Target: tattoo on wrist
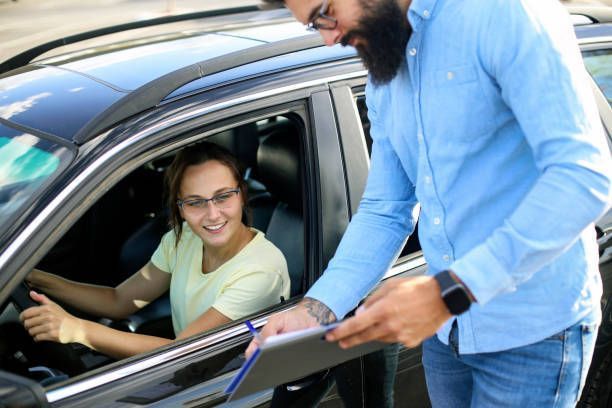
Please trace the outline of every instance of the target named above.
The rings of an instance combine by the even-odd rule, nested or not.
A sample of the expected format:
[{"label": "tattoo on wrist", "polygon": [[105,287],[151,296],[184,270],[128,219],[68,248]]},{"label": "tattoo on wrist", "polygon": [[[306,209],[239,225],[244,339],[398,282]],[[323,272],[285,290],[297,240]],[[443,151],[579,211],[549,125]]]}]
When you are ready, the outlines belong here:
[{"label": "tattoo on wrist", "polygon": [[310,298],[304,298],[302,302],[307,311],[309,315],[315,318],[319,324],[328,324],[336,321],[336,317],[334,313],[324,304],[317,300]]}]

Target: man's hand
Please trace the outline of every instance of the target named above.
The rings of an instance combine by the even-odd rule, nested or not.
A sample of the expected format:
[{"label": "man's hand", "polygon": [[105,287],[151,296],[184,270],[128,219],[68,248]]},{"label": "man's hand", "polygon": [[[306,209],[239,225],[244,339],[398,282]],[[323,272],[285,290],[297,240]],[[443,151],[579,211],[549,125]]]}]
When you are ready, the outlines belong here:
[{"label": "man's hand", "polygon": [[[260,336],[262,341],[269,336],[308,328],[330,323],[336,320],[336,317],[330,309],[322,303],[312,298],[304,298],[296,307],[288,311],[272,315],[260,333]],[[245,353],[248,359],[259,345],[259,342],[255,337],[249,345]]]},{"label": "man's hand", "polygon": [[333,341],[340,341],[341,348],[347,348],[370,341],[376,340],[390,343],[399,342],[410,348],[418,345],[425,339],[431,336],[452,316],[441,298],[439,285],[433,277],[427,276],[389,279],[365,301],[364,305],[358,309],[356,315],[348,319],[326,335],[326,339]]},{"label": "man's hand", "polygon": [[63,343],[82,342],[84,337],[82,331],[80,320],[66,312],[58,305],[50,300],[44,295],[31,290],[30,295],[33,300],[40,304],[40,306],[31,307],[21,313],[20,318],[29,334],[33,337],[35,341],[51,341]]}]

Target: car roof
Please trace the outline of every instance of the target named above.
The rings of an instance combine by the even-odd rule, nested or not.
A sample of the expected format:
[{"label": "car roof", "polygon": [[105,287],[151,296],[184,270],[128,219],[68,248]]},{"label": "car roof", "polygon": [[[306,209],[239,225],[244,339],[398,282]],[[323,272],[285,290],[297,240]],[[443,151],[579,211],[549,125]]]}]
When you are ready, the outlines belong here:
[{"label": "car roof", "polygon": [[[129,117],[155,107],[164,101],[232,82],[298,66],[304,66],[355,56],[355,51],[350,47],[324,47],[319,34],[306,32],[304,26],[294,21],[287,10],[256,11],[252,6],[242,8],[200,13],[145,23],[131,23],[91,32],[43,45],[0,65],[0,71],[25,60],[29,61],[41,53],[58,46],[150,25],[156,30],[153,34],[134,36],[122,41],[117,41],[42,58],[0,75],[0,118],[32,132],[57,137],[78,144],[82,144]],[[574,8],[571,13],[589,18],[592,23],[577,27],[578,37],[601,36],[601,32],[591,32],[606,24],[592,24],[612,21],[610,10]],[[171,24],[184,19],[180,26]],[[610,36],[610,26],[604,31]]]},{"label": "car roof", "polygon": [[41,59],[3,74],[0,78],[0,118],[30,130],[81,144],[128,117],[156,106],[164,100],[227,83],[301,65],[309,65],[354,55],[354,50],[344,50],[340,47],[325,48],[318,34],[307,32],[302,25],[294,21],[286,9],[251,13],[229,13],[233,18],[214,28],[182,30],[173,26],[173,31],[85,49]]}]

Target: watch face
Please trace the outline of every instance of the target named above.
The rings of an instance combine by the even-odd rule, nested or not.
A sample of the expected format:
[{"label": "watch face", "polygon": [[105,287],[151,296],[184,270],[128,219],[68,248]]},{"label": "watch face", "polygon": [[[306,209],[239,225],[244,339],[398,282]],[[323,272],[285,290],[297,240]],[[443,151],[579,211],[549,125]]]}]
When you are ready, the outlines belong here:
[{"label": "watch face", "polygon": [[445,291],[443,298],[450,312],[454,315],[458,315],[468,310],[471,304],[471,302],[468,295],[461,285],[457,284]]},{"label": "watch face", "polygon": [[442,298],[451,314],[458,315],[468,310],[471,304],[470,298],[465,288],[451,276],[451,272],[447,270],[440,272],[434,276],[439,285]]}]

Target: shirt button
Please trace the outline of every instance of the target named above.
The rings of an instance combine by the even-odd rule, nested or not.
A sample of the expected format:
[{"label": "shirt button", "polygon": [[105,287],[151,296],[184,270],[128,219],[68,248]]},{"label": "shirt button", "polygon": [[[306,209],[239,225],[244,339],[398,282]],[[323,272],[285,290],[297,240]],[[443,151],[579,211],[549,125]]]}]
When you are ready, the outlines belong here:
[{"label": "shirt button", "polygon": [[423,134],[419,132],[417,135],[417,138],[419,142],[423,142]]},{"label": "shirt button", "polygon": [[455,72],[449,71],[447,73],[447,79],[450,80],[454,79],[455,74],[453,73]]},{"label": "shirt button", "polygon": [[439,225],[441,222],[441,221],[439,217],[435,217],[433,221],[435,225]]},{"label": "shirt button", "polygon": [[409,55],[411,56],[415,56],[417,53],[417,52],[416,48],[411,48],[409,51]]},{"label": "shirt button", "polygon": [[425,18],[429,18],[430,17],[430,13],[429,10],[424,10],[423,14]]},{"label": "shirt button", "polygon": [[427,184],[429,184],[431,182],[431,178],[430,176],[426,176],[424,179]]},{"label": "shirt button", "polygon": [[448,254],[444,254],[443,257],[442,257],[445,262],[448,262],[450,260],[450,256]]}]

